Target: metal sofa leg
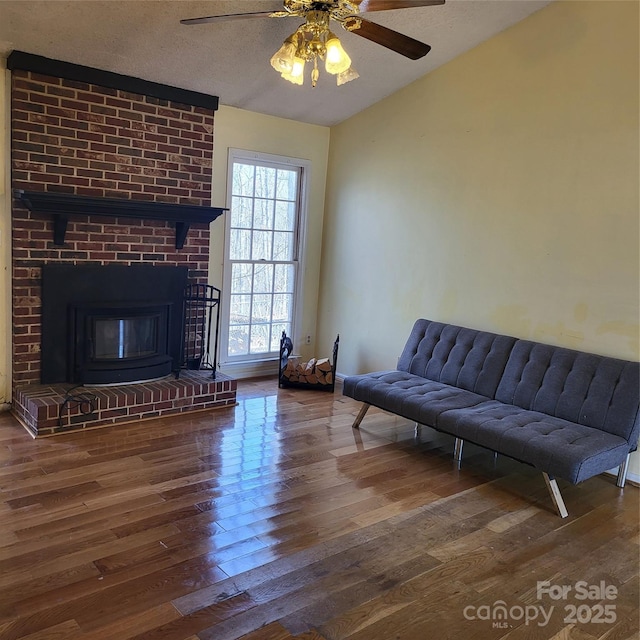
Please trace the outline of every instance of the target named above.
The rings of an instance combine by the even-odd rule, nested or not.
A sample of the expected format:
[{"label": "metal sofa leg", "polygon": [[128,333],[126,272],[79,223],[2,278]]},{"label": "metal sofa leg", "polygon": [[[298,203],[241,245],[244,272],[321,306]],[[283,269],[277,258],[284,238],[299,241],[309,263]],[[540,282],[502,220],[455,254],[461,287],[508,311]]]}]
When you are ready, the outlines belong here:
[{"label": "metal sofa leg", "polygon": [[454,451],[454,457],[456,461],[460,462],[462,459],[462,454],[463,450],[464,440],[459,438],[455,438]]},{"label": "metal sofa leg", "polygon": [[624,461],[619,467],[616,485],[621,488],[625,486],[630,456],[628,453]]},{"label": "metal sofa leg", "polygon": [[357,429],[359,428],[361,422],[371,405],[367,403],[363,403],[363,405],[360,410],[352,426],[352,428]]},{"label": "metal sofa leg", "polygon": [[555,508],[561,518],[564,518],[568,516],[568,512],[565,505],[556,481],[555,478],[551,477],[545,472],[543,472],[543,476]]}]

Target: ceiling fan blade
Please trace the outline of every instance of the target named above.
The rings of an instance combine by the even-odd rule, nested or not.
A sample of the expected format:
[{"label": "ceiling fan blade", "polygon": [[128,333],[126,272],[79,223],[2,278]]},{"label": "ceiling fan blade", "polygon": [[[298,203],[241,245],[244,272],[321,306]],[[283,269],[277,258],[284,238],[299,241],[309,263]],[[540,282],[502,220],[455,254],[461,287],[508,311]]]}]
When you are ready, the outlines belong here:
[{"label": "ceiling fan blade", "polygon": [[359,5],[360,12],[366,12],[379,11],[430,6],[445,4],[445,0],[360,0]]},{"label": "ceiling fan blade", "polygon": [[383,26],[369,21],[359,17],[361,24],[360,28],[352,30],[351,33],[355,34],[385,47],[413,60],[419,59],[423,57],[431,50],[431,46]]},{"label": "ceiling fan blade", "polygon": [[180,24],[189,25],[211,23],[220,21],[235,20],[247,19],[259,17],[269,17],[274,11],[265,11],[260,12],[237,14],[232,14],[212,16],[180,20]]}]

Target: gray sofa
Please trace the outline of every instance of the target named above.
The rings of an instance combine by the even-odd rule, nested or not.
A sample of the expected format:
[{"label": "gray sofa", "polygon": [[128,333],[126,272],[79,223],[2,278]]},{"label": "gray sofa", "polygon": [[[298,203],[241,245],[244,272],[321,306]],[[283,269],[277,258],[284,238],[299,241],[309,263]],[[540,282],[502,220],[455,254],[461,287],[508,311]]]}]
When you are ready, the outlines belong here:
[{"label": "gray sofa", "polygon": [[630,452],[637,448],[640,425],[639,397],[640,389],[640,363],[601,356],[419,318],[415,324],[395,370],[345,377],[343,394],[365,403],[352,426],[357,429],[371,405],[456,437],[454,457],[460,461],[465,440],[531,465],[543,472],[555,508],[563,518],[567,512],[555,478],[562,478],[574,484],[618,466],[618,486],[624,486]]}]

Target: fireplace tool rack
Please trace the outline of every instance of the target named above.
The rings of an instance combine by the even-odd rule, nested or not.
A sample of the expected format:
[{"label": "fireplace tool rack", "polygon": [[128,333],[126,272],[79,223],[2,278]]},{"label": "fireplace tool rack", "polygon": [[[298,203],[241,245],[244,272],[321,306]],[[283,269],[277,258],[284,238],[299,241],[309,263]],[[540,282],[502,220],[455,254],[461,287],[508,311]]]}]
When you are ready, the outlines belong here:
[{"label": "fireplace tool rack", "polygon": [[[212,369],[212,379],[216,379],[221,299],[221,290],[210,285],[196,284],[186,286],[184,300],[184,334],[183,351],[181,360],[183,368],[189,370]],[[212,342],[212,332],[214,337]]]}]

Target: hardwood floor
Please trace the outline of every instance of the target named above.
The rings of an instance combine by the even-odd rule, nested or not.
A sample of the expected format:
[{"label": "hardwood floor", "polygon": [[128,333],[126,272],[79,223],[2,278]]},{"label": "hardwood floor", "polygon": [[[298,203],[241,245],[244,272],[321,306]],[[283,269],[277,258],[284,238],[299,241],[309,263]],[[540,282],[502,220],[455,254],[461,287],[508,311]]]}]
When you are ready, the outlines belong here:
[{"label": "hardwood floor", "polygon": [[[275,379],[240,383],[236,408],[34,440],[7,414],[0,414],[0,638],[38,640],[362,640],[485,639],[623,640],[638,637],[639,512],[637,487],[616,488],[613,479],[598,476],[578,486],[560,483],[570,514],[565,521],[554,514],[541,473],[466,444],[461,471],[451,458],[453,440],[372,408],[358,433],[350,428],[360,404],[336,394],[278,389]],[[565,600],[553,600],[563,584],[570,588]],[[593,600],[578,597],[592,589]]]}]

